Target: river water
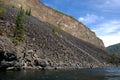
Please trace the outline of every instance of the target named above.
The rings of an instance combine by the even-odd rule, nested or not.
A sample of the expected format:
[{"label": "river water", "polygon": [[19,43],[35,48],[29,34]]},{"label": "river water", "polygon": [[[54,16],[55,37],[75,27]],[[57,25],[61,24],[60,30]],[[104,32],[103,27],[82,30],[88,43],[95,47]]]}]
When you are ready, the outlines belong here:
[{"label": "river water", "polygon": [[24,71],[26,70],[22,71],[14,71],[14,72],[12,71],[0,72],[0,80],[120,80],[120,67],[113,67],[111,68],[104,68],[88,69],[81,69],[77,70],[79,69],[73,70],[48,70],[44,71],[38,70],[30,70]]}]

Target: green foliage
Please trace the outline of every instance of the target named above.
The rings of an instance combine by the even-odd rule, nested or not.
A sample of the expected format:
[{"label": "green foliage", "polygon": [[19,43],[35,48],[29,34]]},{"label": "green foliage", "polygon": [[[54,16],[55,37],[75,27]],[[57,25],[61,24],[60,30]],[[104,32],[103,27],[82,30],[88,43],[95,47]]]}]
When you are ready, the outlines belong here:
[{"label": "green foliage", "polygon": [[16,18],[16,25],[19,27],[23,27],[23,22],[25,21],[24,17],[25,13],[24,9],[21,7],[19,10],[18,14]]},{"label": "green foliage", "polygon": [[115,54],[112,54],[111,59],[111,63],[114,64],[116,60],[116,58]]},{"label": "green foliage", "polygon": [[2,8],[0,8],[0,15],[1,17],[4,13],[5,15],[6,10]]},{"label": "green foliage", "polygon": [[57,35],[58,35],[58,33],[56,29],[54,28],[53,27],[52,32]]},{"label": "green foliage", "polygon": [[3,35],[4,31],[1,27],[0,30],[0,35]]},{"label": "green foliage", "polygon": [[25,13],[26,15],[30,16],[31,14],[31,9],[27,9]]},{"label": "green foliage", "polygon": [[120,54],[120,43],[118,44],[117,44],[107,47],[107,50],[111,52],[111,53],[117,55],[115,56],[119,56]]},{"label": "green foliage", "polygon": [[54,27],[52,30],[53,33],[56,31]]},{"label": "green foliage", "polygon": [[117,56],[116,58],[115,54],[112,54],[111,59],[110,57],[110,62],[114,65],[118,65],[119,62]]},{"label": "green foliage", "polygon": [[107,47],[107,50],[111,52],[112,54],[110,61],[112,64],[117,65],[118,65],[119,61],[119,59],[118,59],[120,55],[120,43],[118,44],[117,44]]},{"label": "green foliage", "polygon": [[16,26],[13,32],[14,32],[14,36],[12,40],[14,43],[21,42],[25,41],[24,40],[24,34],[25,28],[23,24],[24,24],[25,18],[24,19],[25,12],[23,8],[21,7],[16,18]]},{"label": "green foliage", "polygon": [[9,39],[13,42],[11,43],[17,44],[19,41],[14,37],[13,37]]}]

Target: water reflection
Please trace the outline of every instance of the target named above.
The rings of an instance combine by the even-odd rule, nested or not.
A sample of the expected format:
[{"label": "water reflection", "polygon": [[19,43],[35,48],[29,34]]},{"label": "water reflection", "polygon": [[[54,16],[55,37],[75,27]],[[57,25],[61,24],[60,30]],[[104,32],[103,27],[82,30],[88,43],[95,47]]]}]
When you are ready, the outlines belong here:
[{"label": "water reflection", "polygon": [[50,70],[44,71],[38,70],[40,71],[33,70],[23,71],[19,71],[11,72],[13,71],[4,72],[0,72],[0,80],[120,80],[120,68],[100,68],[98,69],[89,69],[73,70]]}]

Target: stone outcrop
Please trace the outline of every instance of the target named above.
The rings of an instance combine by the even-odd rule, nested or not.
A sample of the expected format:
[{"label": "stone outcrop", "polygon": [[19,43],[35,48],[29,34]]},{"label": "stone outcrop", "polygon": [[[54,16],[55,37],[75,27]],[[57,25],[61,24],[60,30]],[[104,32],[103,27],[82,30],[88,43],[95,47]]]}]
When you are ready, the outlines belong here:
[{"label": "stone outcrop", "polygon": [[13,70],[28,69],[43,69],[47,66],[49,65],[47,64],[46,60],[40,59],[33,50],[29,50],[25,52],[21,52],[20,54],[15,53],[18,51],[14,50],[17,48],[15,48],[16,46],[12,43],[11,42],[8,38],[2,36],[2,38],[0,35],[0,71],[3,70]]},{"label": "stone outcrop", "polygon": [[0,35],[0,70],[16,70],[20,69],[20,65],[15,52],[14,51],[13,44],[12,44],[10,40],[9,42],[9,39],[5,37],[1,37]]},{"label": "stone outcrop", "polygon": [[[78,38],[88,42],[95,45],[96,46],[102,48],[104,48],[104,44],[103,44],[102,40],[101,40],[96,36],[94,32],[91,31],[91,30],[81,23],[74,19],[69,16],[63,14],[53,9],[46,6],[40,2],[38,1],[40,0],[3,0],[7,2],[7,5],[11,5],[11,6],[15,7],[19,7],[23,6],[24,9],[31,9],[32,11],[32,15],[36,17],[40,20],[51,24],[65,31]],[[9,1],[9,4],[8,3]]]}]

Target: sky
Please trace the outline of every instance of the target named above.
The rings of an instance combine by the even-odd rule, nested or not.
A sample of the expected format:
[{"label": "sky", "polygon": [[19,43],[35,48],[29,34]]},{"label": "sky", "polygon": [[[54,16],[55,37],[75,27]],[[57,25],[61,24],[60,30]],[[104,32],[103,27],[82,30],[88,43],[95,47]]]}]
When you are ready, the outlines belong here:
[{"label": "sky", "polygon": [[120,43],[120,0],[41,0],[45,5],[53,8],[68,15],[73,17],[84,24],[93,31],[94,31],[99,38],[102,39],[106,47],[117,43]]}]

